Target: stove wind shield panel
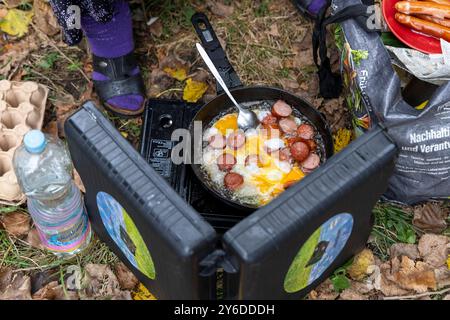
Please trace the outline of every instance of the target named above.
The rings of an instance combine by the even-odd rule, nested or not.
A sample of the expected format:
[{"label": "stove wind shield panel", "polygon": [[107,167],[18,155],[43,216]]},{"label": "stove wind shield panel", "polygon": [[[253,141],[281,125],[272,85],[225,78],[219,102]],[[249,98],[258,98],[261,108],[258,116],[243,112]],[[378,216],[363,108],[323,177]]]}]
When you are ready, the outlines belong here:
[{"label": "stove wind shield panel", "polygon": [[[172,167],[166,182],[128,143],[90,102],[66,121],[66,134],[74,163],[87,189],[85,202],[95,231],[159,299],[175,298],[190,299],[215,298],[215,270],[220,267],[224,269],[224,297],[230,299],[263,299],[300,298],[364,246],[372,225],[372,208],[385,189],[393,168],[397,148],[378,127],[357,140],[299,183],[282,194],[269,204],[249,215],[227,210],[221,211],[221,216],[234,215],[237,220],[243,219],[220,238],[204,218],[214,225],[217,212],[195,212],[209,209],[200,197],[191,195],[189,172],[186,167]],[[170,134],[160,128],[144,126],[143,131],[150,135],[148,140],[170,140]],[[171,108],[149,113],[150,118],[164,126],[167,122],[163,117]],[[149,162],[152,147],[143,146],[141,151]],[[222,233],[227,228],[216,227]],[[156,141],[167,147],[164,141]]]}]

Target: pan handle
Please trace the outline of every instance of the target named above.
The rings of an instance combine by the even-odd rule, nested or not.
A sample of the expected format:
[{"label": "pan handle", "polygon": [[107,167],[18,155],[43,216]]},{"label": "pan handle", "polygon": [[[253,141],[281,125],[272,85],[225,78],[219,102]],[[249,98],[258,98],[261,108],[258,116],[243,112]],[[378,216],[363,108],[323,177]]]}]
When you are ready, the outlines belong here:
[{"label": "pan handle", "polygon": [[[205,50],[215,65],[228,88],[233,88],[243,86],[238,76],[229,61],[224,50],[223,49],[207,17],[204,13],[198,12],[192,16],[191,21],[200,39]],[[224,91],[218,83],[216,85],[218,95]]]}]

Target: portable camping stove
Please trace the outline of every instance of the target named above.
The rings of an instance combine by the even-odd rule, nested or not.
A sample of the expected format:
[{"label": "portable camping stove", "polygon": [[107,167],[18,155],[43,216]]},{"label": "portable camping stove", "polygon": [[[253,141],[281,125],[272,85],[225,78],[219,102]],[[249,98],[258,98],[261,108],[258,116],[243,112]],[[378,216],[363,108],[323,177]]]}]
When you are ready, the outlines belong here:
[{"label": "portable camping stove", "polygon": [[164,177],[178,194],[208,221],[218,232],[222,233],[230,228],[245,217],[252,213],[249,211],[242,211],[228,205],[214,197],[197,179],[190,166],[185,164],[175,165],[171,160],[171,151],[176,142],[171,141],[172,132],[176,129],[182,128],[187,129],[201,105],[185,103],[184,101],[174,100],[159,100],[154,99],[149,101],[145,112],[141,137],[140,153],[152,166],[160,175]]}]

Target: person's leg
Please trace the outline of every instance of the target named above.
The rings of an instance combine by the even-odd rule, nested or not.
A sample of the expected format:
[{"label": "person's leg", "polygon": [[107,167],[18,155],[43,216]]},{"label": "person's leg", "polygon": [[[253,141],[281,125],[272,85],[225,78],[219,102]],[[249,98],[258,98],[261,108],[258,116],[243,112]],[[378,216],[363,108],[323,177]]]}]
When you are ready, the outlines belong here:
[{"label": "person's leg", "polygon": [[[87,38],[88,42],[93,54],[98,57],[107,58],[117,58],[131,53],[134,49],[131,13],[127,2],[123,0],[118,0],[114,2],[114,16],[106,22],[98,22],[91,15],[83,15],[81,19],[82,28]],[[145,96],[137,94],[128,94],[109,98],[106,102],[115,109],[134,112],[142,108]],[[102,73],[93,71],[93,80],[102,81],[106,81],[110,79]],[[132,76],[140,73],[139,69],[137,66],[128,74]]]}]

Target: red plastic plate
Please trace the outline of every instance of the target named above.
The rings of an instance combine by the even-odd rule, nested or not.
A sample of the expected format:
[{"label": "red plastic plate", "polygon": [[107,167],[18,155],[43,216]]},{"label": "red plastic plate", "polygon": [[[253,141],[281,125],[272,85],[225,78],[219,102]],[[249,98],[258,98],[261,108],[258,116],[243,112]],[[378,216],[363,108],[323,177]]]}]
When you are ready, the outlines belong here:
[{"label": "red plastic plate", "polygon": [[392,32],[396,35],[398,39],[410,47],[425,53],[432,54],[442,54],[442,51],[439,39],[429,36],[421,34],[417,32],[413,31],[409,28],[399,23],[395,19],[395,14],[397,11],[395,8],[395,4],[401,0],[382,0],[382,6],[383,14],[387,24]]}]

